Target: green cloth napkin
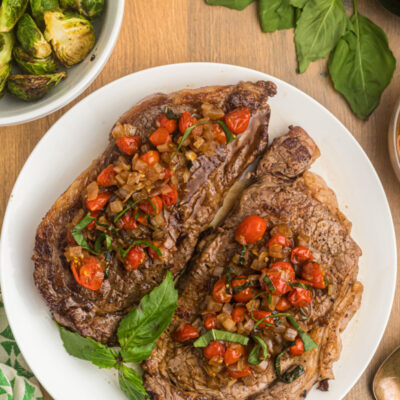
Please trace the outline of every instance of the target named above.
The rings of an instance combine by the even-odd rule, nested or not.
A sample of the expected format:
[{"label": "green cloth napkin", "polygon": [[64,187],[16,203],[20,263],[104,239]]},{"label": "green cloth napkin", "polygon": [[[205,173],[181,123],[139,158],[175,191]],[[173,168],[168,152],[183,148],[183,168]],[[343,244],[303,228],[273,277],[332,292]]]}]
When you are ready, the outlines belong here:
[{"label": "green cloth napkin", "polygon": [[7,320],[1,293],[0,290],[0,400],[43,400],[43,396],[39,388],[38,382],[29,369],[17,345]]}]

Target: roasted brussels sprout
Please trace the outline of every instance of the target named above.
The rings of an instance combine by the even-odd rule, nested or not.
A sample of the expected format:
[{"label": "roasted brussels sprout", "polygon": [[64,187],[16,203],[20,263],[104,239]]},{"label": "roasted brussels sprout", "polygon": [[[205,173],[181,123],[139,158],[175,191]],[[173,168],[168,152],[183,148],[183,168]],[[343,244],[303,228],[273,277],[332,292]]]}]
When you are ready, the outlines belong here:
[{"label": "roasted brussels sprout", "polygon": [[103,10],[104,6],[104,0],[60,0],[61,8],[70,8],[76,10],[81,14],[85,16],[90,18],[94,18],[101,14]]},{"label": "roasted brussels sprout", "polygon": [[4,93],[4,89],[6,85],[7,80],[11,73],[11,64],[6,64],[0,67],[0,98],[2,97]]},{"label": "roasted brussels sprout", "polygon": [[57,9],[59,8],[59,4],[58,0],[30,0],[30,5],[33,17],[40,28],[44,28],[45,24],[44,23],[44,12],[50,10]]},{"label": "roasted brussels sprout", "polygon": [[0,33],[0,67],[3,66],[11,61],[12,50],[14,43],[14,36],[12,32],[8,32],[6,33]]},{"label": "roasted brussels sprout", "polygon": [[88,53],[93,47],[95,43],[95,32],[91,23],[84,17],[76,14],[68,13],[64,13],[60,11],[45,11],[44,18],[46,26],[45,37],[52,45],[55,53],[57,57],[64,66],[70,67],[84,60]]},{"label": "roasted brussels sprout", "polygon": [[57,64],[53,54],[45,58],[36,58],[32,56],[28,53],[24,51],[21,47],[15,47],[13,51],[13,55],[14,59],[19,66],[28,73],[33,75],[50,74],[54,72],[57,68]]},{"label": "roasted brussels sprout", "polygon": [[1,4],[0,11],[0,32],[7,32],[11,31],[20,18],[24,13],[27,6],[29,0],[3,0]]},{"label": "roasted brussels sprout", "polygon": [[43,75],[11,75],[7,81],[7,88],[9,92],[24,101],[32,101],[40,99],[46,95],[51,89],[58,85],[61,80],[67,76],[66,72],[59,72],[59,73]]},{"label": "roasted brussels sprout", "polygon": [[25,13],[21,18],[18,23],[17,28],[17,37],[23,49],[34,57],[37,58],[44,58],[49,56],[52,52],[50,44],[46,41],[41,31],[40,31],[32,17],[28,14]]}]

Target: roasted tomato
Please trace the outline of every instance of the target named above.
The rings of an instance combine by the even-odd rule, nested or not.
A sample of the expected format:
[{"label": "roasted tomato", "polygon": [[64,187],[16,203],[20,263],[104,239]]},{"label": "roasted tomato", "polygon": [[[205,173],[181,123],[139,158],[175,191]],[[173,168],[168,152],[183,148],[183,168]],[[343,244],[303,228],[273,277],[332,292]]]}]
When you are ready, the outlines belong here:
[{"label": "roasted tomato", "polygon": [[147,216],[140,213],[139,213],[136,219],[137,221],[138,222],[143,225],[147,226],[148,224],[148,218]]},{"label": "roasted tomato", "polygon": [[211,329],[216,329],[217,325],[216,315],[214,314],[207,314],[204,320],[204,324],[206,328],[206,329],[210,330]]},{"label": "roasted tomato", "polygon": [[291,253],[291,262],[294,264],[302,264],[308,261],[312,261],[313,260],[313,256],[311,251],[305,247],[301,246],[294,247]]},{"label": "roasted tomato", "polygon": [[185,111],[181,116],[179,120],[179,129],[182,135],[183,135],[188,128],[196,124],[196,120],[189,112]]},{"label": "roasted tomato", "polygon": [[251,115],[248,107],[242,107],[234,110],[230,112],[225,115],[224,120],[230,131],[236,134],[243,133],[247,128],[249,124]]},{"label": "roasted tomato", "polygon": [[[235,277],[232,281],[233,299],[238,302],[242,303],[246,303],[251,300],[254,296],[254,285],[249,285],[248,278],[244,276]],[[247,285],[247,287],[240,291],[240,287],[243,287]]]},{"label": "roasted tomato", "polygon": [[180,342],[184,342],[188,340],[194,339],[199,337],[199,333],[197,329],[190,324],[187,323],[182,325],[174,332],[174,335],[173,335],[176,340]]},{"label": "roasted tomato", "polygon": [[[280,296],[292,290],[289,282],[295,280],[295,273],[290,263],[284,262],[279,262],[274,264],[268,269],[263,269],[261,274],[260,281],[261,286],[265,288],[268,292],[276,296]],[[266,276],[268,276],[270,283],[268,283]],[[270,287],[272,282],[273,287],[274,288]]]},{"label": "roasted tomato", "polygon": [[[96,225],[96,221],[94,219],[87,227],[88,230],[92,230],[95,229]],[[99,211],[95,211],[90,213],[90,217],[95,218],[97,218],[100,214],[100,212]]]},{"label": "roasted tomato", "polygon": [[217,123],[216,123],[214,124],[213,125],[213,132],[215,136],[216,141],[221,144],[226,144],[226,136],[224,131],[221,126]]},{"label": "roasted tomato", "polygon": [[274,321],[272,317],[268,318],[270,315],[271,317],[271,312],[260,310],[256,310],[251,312],[251,314],[254,321],[255,319],[256,325],[260,319],[264,322],[260,322],[258,326],[259,327],[263,329],[265,329],[271,327],[269,324],[274,325]]},{"label": "roasted tomato", "polygon": [[226,366],[228,366],[236,363],[245,353],[245,349],[243,345],[237,343],[233,343],[228,346],[224,355],[224,361]]},{"label": "roasted tomato", "polygon": [[166,185],[167,186],[163,188],[162,193],[162,200],[165,207],[169,207],[177,203],[178,197],[178,193],[176,188],[172,186]]},{"label": "roasted tomato", "polygon": [[278,311],[282,311],[280,312],[286,311],[291,308],[291,304],[290,303],[287,299],[286,297],[281,297],[276,305],[275,309]]},{"label": "roasted tomato", "polygon": [[313,287],[321,289],[325,289],[326,285],[324,277],[324,273],[322,268],[320,264],[313,262],[309,262],[303,266],[301,274],[302,278],[311,283]]},{"label": "roasted tomato", "polygon": [[162,209],[163,203],[160,197],[159,196],[155,196],[148,199],[144,200],[139,203],[139,209],[143,211],[145,214],[154,216],[160,214]]},{"label": "roasted tomato", "polygon": [[121,218],[119,224],[121,228],[131,230],[139,228],[135,219],[135,215],[133,210],[130,210]]},{"label": "roasted tomato", "polygon": [[169,133],[173,133],[177,128],[177,121],[172,119],[168,119],[166,115],[165,114],[161,114],[157,116],[157,121],[159,125],[160,128],[162,128],[166,129]]},{"label": "roasted tomato", "polygon": [[172,138],[169,133],[165,128],[160,127],[150,135],[149,139],[151,143],[155,146],[172,143]]},{"label": "roasted tomato", "polygon": [[125,154],[130,155],[132,155],[138,151],[140,147],[141,143],[141,138],[138,136],[124,136],[126,137],[121,137],[116,139],[116,144],[121,151]]},{"label": "roasted tomato", "polygon": [[96,199],[92,200],[87,200],[87,198],[85,202],[86,208],[90,211],[100,211],[105,207],[111,196],[111,193],[105,192],[101,193],[99,193]]},{"label": "roasted tomato", "polygon": [[117,174],[114,170],[114,165],[110,164],[108,167],[101,171],[97,178],[97,182],[99,186],[108,187],[112,186],[116,184],[115,177]]},{"label": "roasted tomato", "polygon": [[303,288],[299,287],[295,287],[289,294],[288,297],[288,301],[295,307],[299,308],[304,307],[311,303],[312,299],[312,294],[310,290]]},{"label": "roasted tomato", "polygon": [[124,260],[126,269],[129,270],[134,270],[136,269],[144,262],[145,258],[145,253],[142,247],[138,246],[133,246],[129,251]]},{"label": "roasted tomato", "polygon": [[228,303],[232,300],[231,287],[227,288],[226,282],[226,278],[220,278],[215,284],[213,288],[212,294],[215,301],[221,303]]},{"label": "roasted tomato", "polygon": [[104,272],[97,259],[93,257],[84,257],[82,262],[77,264],[73,262],[71,264],[71,269],[73,273],[75,279],[77,283],[86,288],[94,291],[98,290],[101,286],[104,279]]},{"label": "roasted tomato", "polygon": [[164,182],[168,182],[171,177],[172,177],[174,173],[174,169],[170,167],[167,167],[164,171]]},{"label": "roasted tomato", "polygon": [[289,349],[290,354],[293,356],[299,356],[303,354],[304,352],[304,344],[301,338],[297,338],[294,345],[292,345]]},{"label": "roasted tomato", "polygon": [[154,150],[151,150],[141,155],[139,158],[150,166],[151,166],[157,163],[159,160],[160,159],[159,152]]},{"label": "roasted tomato", "polygon": [[226,350],[225,346],[221,342],[215,341],[211,341],[209,345],[203,349],[204,356],[208,359],[211,359],[215,357],[225,358],[224,357],[224,355]]},{"label": "roasted tomato", "polygon": [[283,247],[288,247],[292,245],[292,241],[285,236],[278,232],[274,236],[270,238],[266,244],[266,247],[269,247],[273,245],[279,245]]},{"label": "roasted tomato", "polygon": [[237,307],[233,309],[232,314],[232,320],[236,323],[243,322],[246,314],[247,310],[245,307]]},{"label": "roasted tomato", "polygon": [[236,365],[234,365],[227,368],[228,373],[232,378],[237,379],[242,378],[248,376],[252,373],[252,368],[249,366],[245,366],[243,369],[239,370]]},{"label": "roasted tomato", "polygon": [[267,228],[267,222],[262,218],[256,215],[251,216],[247,217],[240,223],[236,229],[235,233],[235,237],[236,241],[243,245],[247,245],[252,244],[260,240],[263,236]]}]

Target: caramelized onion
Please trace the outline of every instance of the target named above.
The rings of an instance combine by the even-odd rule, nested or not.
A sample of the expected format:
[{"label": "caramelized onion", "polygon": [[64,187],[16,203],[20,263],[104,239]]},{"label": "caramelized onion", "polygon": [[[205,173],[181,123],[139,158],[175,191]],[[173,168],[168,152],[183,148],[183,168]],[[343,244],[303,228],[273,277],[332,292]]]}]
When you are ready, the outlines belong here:
[{"label": "caramelized onion", "polygon": [[97,182],[93,181],[87,187],[87,200],[91,201],[96,199],[98,197],[99,189]]}]

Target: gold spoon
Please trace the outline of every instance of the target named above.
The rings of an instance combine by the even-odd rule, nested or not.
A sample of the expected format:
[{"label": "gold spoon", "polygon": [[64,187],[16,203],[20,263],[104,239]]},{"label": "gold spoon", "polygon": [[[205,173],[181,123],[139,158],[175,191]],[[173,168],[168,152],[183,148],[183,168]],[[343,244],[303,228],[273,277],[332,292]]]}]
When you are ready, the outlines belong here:
[{"label": "gold spoon", "polygon": [[375,375],[373,382],[373,391],[374,395],[377,400],[400,400],[400,347],[399,347],[392,352],[382,364]]}]

